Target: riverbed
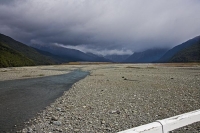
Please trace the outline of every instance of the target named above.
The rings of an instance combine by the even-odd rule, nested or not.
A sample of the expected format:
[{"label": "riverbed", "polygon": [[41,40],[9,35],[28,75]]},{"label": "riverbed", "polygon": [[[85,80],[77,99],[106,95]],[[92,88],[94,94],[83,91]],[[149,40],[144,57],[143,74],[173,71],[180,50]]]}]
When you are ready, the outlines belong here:
[{"label": "riverbed", "polygon": [[63,92],[66,91],[76,82],[88,75],[90,73],[79,70],[75,70],[66,74],[56,75],[52,76],[42,77],[23,79],[12,80],[4,81],[0,81],[0,132],[15,132],[18,130],[22,129],[24,125],[24,123],[33,117],[56,99],[61,96],[62,96]]}]

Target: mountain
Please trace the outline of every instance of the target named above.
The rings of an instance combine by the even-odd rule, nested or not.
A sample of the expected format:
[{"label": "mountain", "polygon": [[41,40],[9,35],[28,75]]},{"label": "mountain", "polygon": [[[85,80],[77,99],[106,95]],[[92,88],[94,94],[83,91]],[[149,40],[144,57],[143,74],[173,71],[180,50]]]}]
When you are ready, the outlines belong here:
[{"label": "mountain", "polygon": [[20,53],[10,48],[6,45],[1,42],[0,43],[0,67],[7,67],[14,66],[12,67],[23,66],[28,66],[35,65],[34,61],[26,57]]},{"label": "mountain", "polygon": [[85,53],[88,55],[92,57],[93,57],[93,59],[99,62],[113,62],[111,60],[107,59],[102,56],[99,56],[95,54],[91,53]]},{"label": "mountain", "polygon": [[108,62],[110,61],[104,58],[98,57],[98,56],[91,53],[85,53],[78,50],[72,49],[67,48],[55,45],[45,46],[40,46],[34,45],[34,47],[39,48],[41,50],[49,52],[57,56],[62,59],[67,59],[67,60],[72,62],[75,61],[80,61],[97,62]]},{"label": "mountain", "polygon": [[181,44],[174,47],[165,53],[157,62],[191,62],[197,60],[199,57],[199,50],[200,36],[198,36],[185,42]]},{"label": "mountain", "polygon": [[127,58],[124,62],[135,63],[149,63],[154,62],[159,59],[166,53],[168,49],[162,49],[154,48],[156,49],[151,49],[141,52],[136,52]]},{"label": "mountain", "polygon": [[35,49],[17,41],[9,37],[2,34],[0,34],[0,67],[6,67],[21,66],[38,65],[45,65],[58,63],[58,61],[54,58],[50,56],[44,55],[40,53],[36,50]]},{"label": "mountain", "polygon": [[169,61],[170,62],[200,62],[200,39],[197,43],[193,44],[190,46],[182,50],[174,55]]},{"label": "mountain", "polygon": [[127,59],[130,55],[107,55],[103,57],[107,59],[108,59],[114,62],[122,62]]}]

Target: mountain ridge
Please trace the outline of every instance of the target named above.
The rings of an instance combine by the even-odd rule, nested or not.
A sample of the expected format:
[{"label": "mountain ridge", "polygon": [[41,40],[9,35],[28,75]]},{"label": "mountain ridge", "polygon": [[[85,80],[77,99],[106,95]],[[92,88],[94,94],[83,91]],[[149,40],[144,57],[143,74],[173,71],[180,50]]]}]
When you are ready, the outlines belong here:
[{"label": "mountain ridge", "polygon": [[168,51],[158,60],[156,61],[159,62],[163,63],[170,62],[171,58],[173,58],[173,56],[182,50],[183,50],[196,43],[200,41],[200,36],[197,36],[193,38],[188,40],[188,41],[182,43],[172,48]]},{"label": "mountain ridge", "polygon": [[136,52],[134,53],[125,60],[124,62],[131,63],[152,63],[159,59],[165,54],[165,51],[166,53],[168,49],[162,48],[163,49],[159,48],[155,48],[153,49],[149,49],[142,52]]},{"label": "mountain ridge", "polygon": [[0,33],[0,67],[26,66],[39,65],[46,65],[59,64],[63,63],[80,61],[93,62],[111,62],[134,63],[153,63],[188,62],[200,62],[200,36],[195,37],[174,47],[170,49],[162,48],[154,48],[146,50],[142,52],[136,52],[131,55],[119,55],[99,56],[95,54],[91,53],[85,53],[78,50],[72,49],[67,48],[55,45],[39,45],[29,46],[17,41],[10,37]]}]

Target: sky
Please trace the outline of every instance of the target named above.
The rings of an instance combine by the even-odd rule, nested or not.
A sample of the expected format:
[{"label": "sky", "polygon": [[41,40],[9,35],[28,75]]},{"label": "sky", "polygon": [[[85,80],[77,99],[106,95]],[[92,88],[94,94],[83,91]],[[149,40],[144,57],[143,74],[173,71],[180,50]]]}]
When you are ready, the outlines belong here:
[{"label": "sky", "polygon": [[138,52],[153,48],[171,48],[192,38],[200,35],[200,0],[0,0],[0,33],[7,35],[19,41],[31,46],[42,45],[48,46],[53,45],[80,50],[84,52],[90,52],[105,55],[119,54],[117,55],[131,54],[134,52]]}]

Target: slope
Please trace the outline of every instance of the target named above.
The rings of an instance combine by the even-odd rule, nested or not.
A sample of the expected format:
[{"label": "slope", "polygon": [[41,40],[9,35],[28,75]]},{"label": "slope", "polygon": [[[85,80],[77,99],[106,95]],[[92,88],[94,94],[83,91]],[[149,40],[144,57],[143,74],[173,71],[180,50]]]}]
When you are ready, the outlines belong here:
[{"label": "slope", "polygon": [[53,54],[62,59],[68,59],[66,60],[74,62],[76,61],[80,61],[97,62],[108,62],[108,60],[104,58],[99,57],[96,55],[89,53],[88,54],[75,49],[71,49],[55,45],[43,46],[34,45],[35,48],[39,48],[41,50],[49,52]]},{"label": "slope", "polygon": [[[15,58],[13,56],[16,54],[18,57],[20,54],[21,59],[22,57],[26,60],[27,59],[31,61],[32,61],[31,65],[46,65],[53,64],[57,63],[56,59],[53,58],[49,56],[44,55],[40,53],[36,50],[35,49],[17,41],[9,37],[2,34],[0,34],[0,42],[2,46],[1,50],[4,51],[0,53],[2,58],[3,56],[5,61],[5,58],[7,58],[7,60],[14,60]],[[14,64],[10,64],[11,66],[15,66]],[[27,63],[23,64],[26,65],[26,64]],[[3,50],[8,50],[6,51]],[[12,52],[12,56],[11,55]],[[13,52],[14,51],[16,52]],[[9,53],[11,54],[8,54]],[[8,56],[9,55],[11,56]]]},{"label": "slope", "polygon": [[124,62],[135,63],[149,63],[154,62],[159,59],[166,53],[167,49],[162,49],[154,48],[156,49],[151,49],[141,52],[136,52],[126,59]]},{"label": "slope", "polygon": [[174,47],[168,51],[167,50],[166,54],[165,54],[156,62],[168,62],[172,61],[173,56],[174,56],[180,52],[181,51],[188,48],[192,45],[198,43],[200,39],[200,36],[198,36],[185,42],[181,44]]},{"label": "slope", "polygon": [[16,51],[8,47],[2,43],[0,41],[0,67],[8,67],[13,66],[11,67],[27,66],[35,65],[34,61],[32,61],[32,60],[28,58]]},{"label": "slope", "polygon": [[174,55],[169,61],[170,62],[200,62],[200,40],[199,42],[192,45],[182,50]]}]

